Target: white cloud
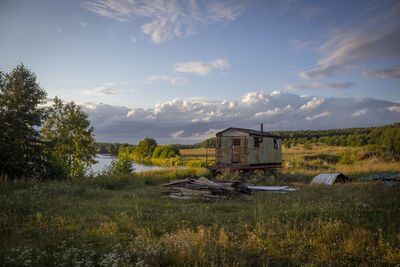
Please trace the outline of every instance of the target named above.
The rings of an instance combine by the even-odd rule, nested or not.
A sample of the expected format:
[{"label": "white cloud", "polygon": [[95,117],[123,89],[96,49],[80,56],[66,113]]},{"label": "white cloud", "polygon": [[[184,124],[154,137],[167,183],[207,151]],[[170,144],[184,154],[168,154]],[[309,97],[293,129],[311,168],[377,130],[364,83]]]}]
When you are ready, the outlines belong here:
[{"label": "white cloud", "polygon": [[286,89],[291,90],[303,90],[308,89],[308,87],[304,85],[298,85],[290,84],[286,84],[285,87]]},{"label": "white cloud", "polygon": [[287,107],[281,108],[277,107],[274,109],[263,112],[257,112],[255,115],[254,113],[254,117],[273,116],[277,115],[293,110],[293,107],[290,105],[285,106]]},{"label": "white cloud", "polygon": [[160,43],[184,35],[190,35],[195,33],[195,29],[198,25],[202,25],[233,21],[244,11],[245,5],[240,1],[221,1],[217,2],[210,0],[206,1],[190,0],[192,1],[180,0],[163,1],[161,0],[91,0],[83,3],[82,6],[90,11],[107,18],[111,18],[121,22],[128,22],[132,20],[143,18],[148,21],[141,26],[143,33],[149,35],[154,43]]},{"label": "white cloud", "polygon": [[353,113],[352,116],[354,117],[358,117],[366,114],[368,110],[369,109],[362,109],[360,110],[359,110]]},{"label": "white cloud", "polygon": [[391,106],[387,108],[389,110],[393,112],[399,112],[400,114],[400,106]]},{"label": "white cloud", "polygon": [[192,141],[205,140],[215,136],[215,134],[223,130],[224,129],[210,129],[210,130],[203,132],[197,132],[186,137],[182,137],[185,131],[184,130],[180,130],[174,133],[170,134],[171,137],[177,140],[185,140]]},{"label": "white cloud", "polygon": [[147,78],[147,83],[150,84],[155,81],[158,80],[163,80],[168,81],[173,85],[181,86],[182,85],[185,83],[185,79],[183,77],[179,77],[166,75],[154,75]]},{"label": "white cloud", "polygon": [[90,103],[83,105],[95,129],[96,138],[100,141],[136,143],[147,136],[155,138],[160,144],[181,142],[186,143],[200,141],[212,136],[220,130],[230,127],[237,127],[258,129],[260,123],[264,123],[265,131],[282,130],[345,128],[375,126],[391,124],[399,120],[400,105],[391,101],[379,100],[371,98],[336,98],[304,97],[294,94],[284,93],[272,95],[262,92],[249,92],[239,99],[232,101],[213,101],[205,99],[194,99],[190,100],[178,99],[157,103],[154,107],[145,109],[139,108],[132,109],[124,107]]},{"label": "white cloud", "polygon": [[278,90],[276,90],[272,92],[271,91],[270,96],[275,96],[283,94],[282,93],[282,91]]},{"label": "white cloud", "polygon": [[299,76],[305,79],[318,79],[330,77],[349,72],[362,64],[384,60],[391,60],[400,57],[400,40],[398,37],[400,34],[400,25],[399,21],[400,11],[400,5],[395,5],[390,13],[381,16],[377,16],[372,20],[365,23],[360,28],[344,29],[335,32],[330,39],[319,48],[324,55],[317,63],[317,67],[307,71],[301,72]]},{"label": "white cloud", "polygon": [[81,21],[80,23],[81,27],[86,27],[87,25],[88,24],[84,21]]},{"label": "white cloud", "polygon": [[325,117],[331,115],[331,113],[329,112],[323,112],[323,113],[315,115],[309,116],[306,117],[306,120],[314,120],[318,118]]},{"label": "white cloud", "polygon": [[365,76],[370,79],[400,79],[400,65],[399,65],[391,67],[378,69],[375,70],[371,70],[361,73]]},{"label": "white cloud", "polygon": [[307,110],[312,110],[316,108],[324,102],[324,100],[323,98],[313,97],[313,99],[300,107],[300,110],[304,111]]},{"label": "white cloud", "polygon": [[229,64],[228,60],[224,59],[215,59],[215,60],[208,62],[200,62],[202,61],[194,62],[180,62],[175,64],[173,68],[175,72],[189,73],[193,73],[201,75],[205,75],[209,73],[213,70],[215,69],[223,71],[228,69],[230,65]]},{"label": "white cloud", "polygon": [[84,90],[80,91],[84,94],[89,95],[103,96],[110,95],[114,95],[118,92],[115,90],[116,89],[109,87],[113,85],[113,83],[107,83],[100,87],[92,90]]}]

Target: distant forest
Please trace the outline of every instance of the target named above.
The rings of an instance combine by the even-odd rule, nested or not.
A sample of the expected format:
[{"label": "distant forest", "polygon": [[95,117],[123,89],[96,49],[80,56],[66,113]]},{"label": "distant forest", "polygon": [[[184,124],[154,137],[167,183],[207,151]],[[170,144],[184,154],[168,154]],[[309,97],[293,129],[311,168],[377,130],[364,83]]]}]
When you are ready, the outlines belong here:
[{"label": "distant forest", "polygon": [[[400,153],[400,121],[392,125],[388,125],[380,127],[356,128],[341,129],[319,130],[282,131],[277,131],[271,132],[282,137],[283,144],[287,147],[294,145],[301,144],[305,146],[320,143],[333,146],[355,146],[353,147],[367,146],[372,149],[377,150],[387,151],[395,153]],[[129,144],[107,143],[95,143],[99,153],[118,154],[119,146],[126,146]],[[173,144],[180,149],[199,148],[215,148],[216,138],[214,137],[201,142],[189,145],[183,144]]]},{"label": "distant forest", "polygon": [[122,146],[127,146],[130,144],[124,143],[110,143],[98,142],[95,144],[96,150],[97,148],[97,153],[102,154],[109,154],[118,155],[119,148]]}]

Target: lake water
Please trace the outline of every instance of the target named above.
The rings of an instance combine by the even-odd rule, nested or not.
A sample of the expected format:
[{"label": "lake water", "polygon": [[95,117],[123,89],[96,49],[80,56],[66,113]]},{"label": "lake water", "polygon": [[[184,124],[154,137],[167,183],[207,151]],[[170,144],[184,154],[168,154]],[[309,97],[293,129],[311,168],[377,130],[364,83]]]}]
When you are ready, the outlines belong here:
[{"label": "lake water", "polygon": [[[97,173],[101,173],[106,166],[110,166],[112,161],[114,160],[118,160],[117,156],[113,155],[103,154],[97,154],[96,160],[99,162],[93,165],[92,164],[92,168],[93,172]],[[142,164],[135,162],[134,161],[133,166],[135,172],[140,172],[145,171],[156,170],[165,168],[166,167],[159,166]]]}]

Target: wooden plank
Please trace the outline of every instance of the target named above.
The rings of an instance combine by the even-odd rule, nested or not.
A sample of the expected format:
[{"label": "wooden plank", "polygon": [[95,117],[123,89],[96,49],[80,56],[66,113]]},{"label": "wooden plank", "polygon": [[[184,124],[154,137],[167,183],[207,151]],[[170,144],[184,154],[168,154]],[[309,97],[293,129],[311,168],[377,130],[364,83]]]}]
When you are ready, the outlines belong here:
[{"label": "wooden plank", "polygon": [[166,184],[162,184],[162,186],[168,186],[182,183],[186,183],[190,181],[190,179],[189,178],[185,178],[185,179],[174,180],[170,181],[167,183]]}]

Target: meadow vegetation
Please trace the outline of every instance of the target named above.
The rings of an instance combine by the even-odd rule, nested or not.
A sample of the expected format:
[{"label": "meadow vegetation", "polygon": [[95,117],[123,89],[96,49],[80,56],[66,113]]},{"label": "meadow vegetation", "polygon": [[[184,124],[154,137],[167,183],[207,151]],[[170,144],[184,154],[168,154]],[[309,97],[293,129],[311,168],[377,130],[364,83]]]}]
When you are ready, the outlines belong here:
[{"label": "meadow vegetation", "polygon": [[[255,200],[247,202],[237,198],[220,201],[190,200],[176,200],[163,196],[161,184],[168,180],[193,176],[208,176],[208,170],[200,169],[178,169],[139,173],[127,176],[101,176],[59,181],[15,180],[2,181],[0,185],[0,266],[54,265],[59,266],[164,266],[168,265],[217,266],[269,265],[273,266],[322,265],[397,265],[400,261],[400,221],[396,219],[400,216],[399,188],[387,188],[378,182],[357,182],[327,186],[318,186],[297,182],[282,182],[275,178],[274,184],[291,184],[300,190],[286,194],[280,194],[264,192],[254,193]],[[250,179],[259,181],[272,180],[255,173]],[[223,173],[225,179],[239,174]]]},{"label": "meadow vegetation", "polygon": [[[399,187],[387,188],[378,182],[359,182],[359,177],[387,171],[400,171],[400,162],[367,155],[363,149],[314,144],[310,150],[300,145],[283,148],[283,169],[265,173],[243,174],[236,172],[223,172],[217,177],[224,179],[247,179],[248,183],[259,185],[290,185],[300,190],[284,194],[253,192],[255,199],[249,202],[234,198],[222,201],[190,200],[177,200],[168,198],[160,185],[168,180],[202,176],[211,177],[205,168],[172,169],[130,174],[110,172],[99,176],[60,181],[16,180],[1,181],[0,188],[0,218],[2,241],[0,248],[0,265],[43,265],[126,266],[130,265],[149,266],[169,265],[226,266],[253,265],[257,266],[318,265],[396,265],[400,260],[400,198]],[[328,186],[308,185],[313,176],[322,172],[342,172],[352,178],[353,182]],[[181,156],[187,160],[203,160],[205,149],[180,149]],[[121,159],[115,167],[116,171],[124,167]]]}]

